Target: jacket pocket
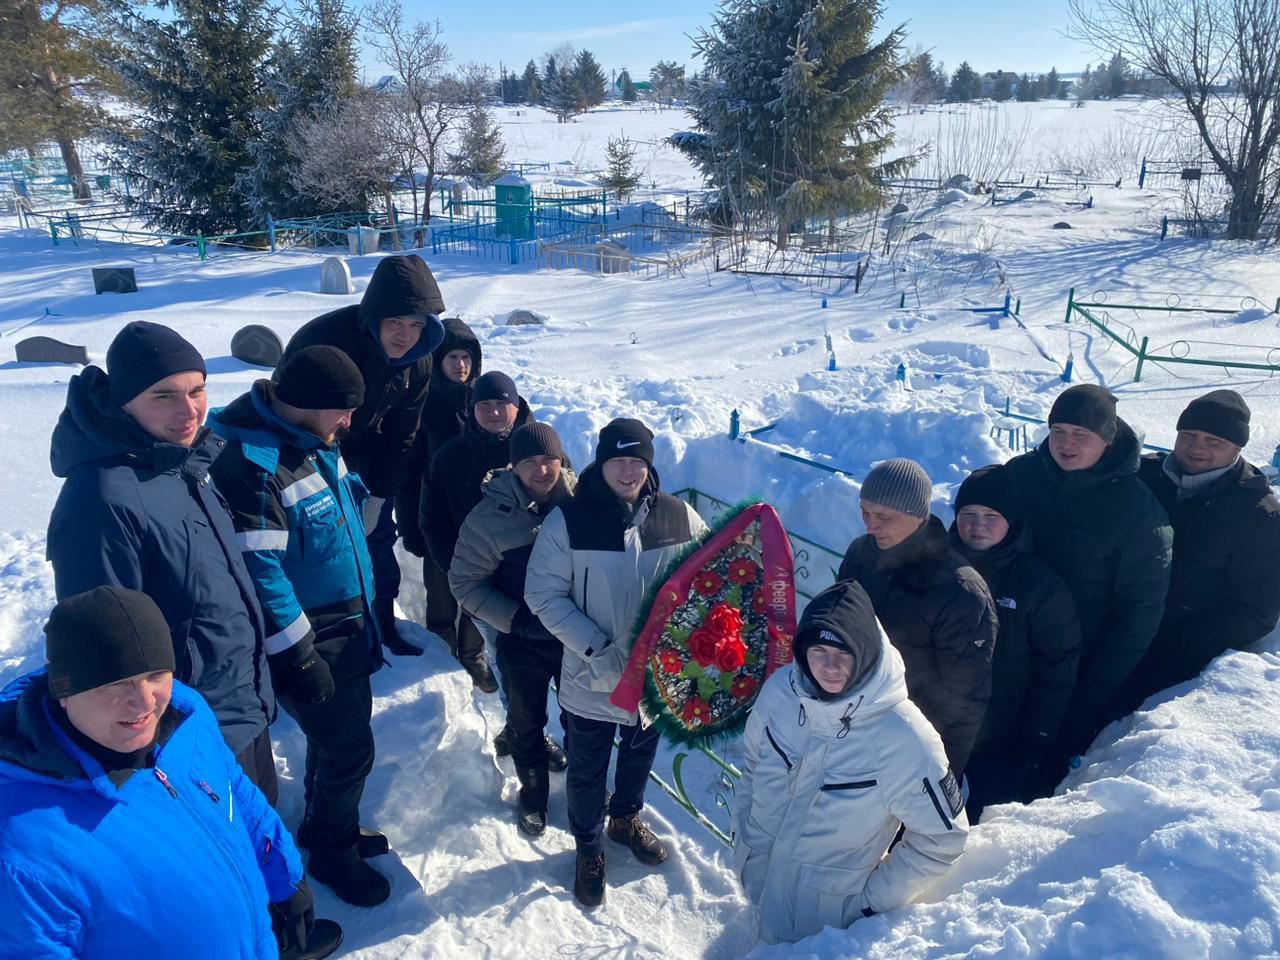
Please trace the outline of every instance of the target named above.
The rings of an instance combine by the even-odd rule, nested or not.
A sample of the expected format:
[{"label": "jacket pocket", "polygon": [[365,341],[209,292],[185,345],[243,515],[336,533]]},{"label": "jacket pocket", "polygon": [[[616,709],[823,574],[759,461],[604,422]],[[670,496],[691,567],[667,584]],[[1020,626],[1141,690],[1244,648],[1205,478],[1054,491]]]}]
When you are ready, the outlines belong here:
[{"label": "jacket pocket", "polygon": [[771,747],[783,762],[788,772],[792,770],[793,765],[792,762],[780,746],[768,727],[765,726],[765,733],[767,740]]},{"label": "jacket pocket", "polygon": [[621,644],[614,642],[587,660],[590,688],[594,692],[611,692],[616,688],[624,670],[627,659],[627,655]]},{"label": "jacket pocket", "polygon": [[852,780],[824,783],[819,789],[825,792],[834,793],[846,791],[860,791],[870,789],[876,787],[879,783],[874,779],[863,779],[859,780]]},{"label": "jacket pocket", "polygon": [[800,864],[794,903],[794,934],[796,939],[818,933],[827,925],[842,929],[845,925],[846,902],[861,893],[865,878],[862,871],[847,869],[843,867]]}]

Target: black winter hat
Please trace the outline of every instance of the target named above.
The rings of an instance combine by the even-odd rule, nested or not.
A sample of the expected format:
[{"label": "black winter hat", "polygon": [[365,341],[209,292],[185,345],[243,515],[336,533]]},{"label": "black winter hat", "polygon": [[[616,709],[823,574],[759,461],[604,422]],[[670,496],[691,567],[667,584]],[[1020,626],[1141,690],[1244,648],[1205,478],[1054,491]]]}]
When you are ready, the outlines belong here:
[{"label": "black winter hat", "polygon": [[472,389],[472,404],[494,400],[506,402],[518,407],[520,398],[515,382],[507,375],[498,371],[491,371],[476,379]]},{"label": "black winter hat", "polygon": [[1116,397],[1104,388],[1093,384],[1079,384],[1064,391],[1058,396],[1051,408],[1048,419],[1048,425],[1067,424],[1082,427],[1095,433],[1109,445],[1117,434]]},{"label": "black winter hat", "polygon": [[1212,391],[1193,400],[1180,415],[1176,425],[1177,430],[1193,430],[1211,434],[1241,447],[1247,446],[1249,440],[1251,411],[1240,394],[1231,390],[1221,389]]},{"label": "black winter hat", "polygon": [[[826,588],[812,599],[801,616],[794,642],[795,662],[819,699],[836,700],[858,688],[879,665],[883,649],[880,627],[870,599],[861,585],[854,581],[843,581]],[[854,656],[854,668],[843,691],[834,694],[826,692],[812,674],[807,661],[807,650],[820,644],[846,650]]]},{"label": "black winter hat", "polygon": [[313,410],[345,410],[359,408],[364,401],[365,387],[361,372],[354,362],[340,349],[327,345],[315,345],[304,348],[289,356],[276,373],[275,395],[281,402],[300,409]]},{"label": "black winter hat", "polygon": [[474,382],[482,374],[482,352],[478,338],[468,325],[458,317],[442,318],[444,338],[433,352],[433,378],[440,369],[446,355],[456,350],[465,350],[471,357],[472,365],[467,382]]},{"label": "black winter hat", "polygon": [[141,674],[175,669],[175,657],[169,627],[156,603],[145,593],[112,586],[102,586],[65,598],[55,606],[45,626],[48,685],[51,695],[61,699]]},{"label": "black winter hat", "polygon": [[953,505],[956,514],[964,507],[970,505],[980,505],[998,512],[1012,526],[1018,523],[1021,518],[1022,507],[1020,498],[1003,465],[995,464],[974,470],[962,483],[957,491]]},{"label": "black winter hat", "polygon": [[541,456],[551,456],[560,459],[562,463],[566,460],[560,439],[557,433],[549,424],[537,422],[524,424],[512,432],[510,440],[510,463],[514,465],[527,458]]},{"label": "black winter hat", "polygon": [[638,419],[619,418],[611,421],[600,431],[595,452],[595,464],[600,465],[612,458],[625,457],[639,458],[652,468],[655,453],[653,445],[654,433]]},{"label": "black winter hat", "polygon": [[126,325],[114,338],[107,351],[106,362],[109,379],[109,397],[114,404],[122,406],[159,381],[176,374],[197,371],[203,376],[207,376],[205,361],[196,348],[175,331],[162,325],[146,321],[133,321]]}]

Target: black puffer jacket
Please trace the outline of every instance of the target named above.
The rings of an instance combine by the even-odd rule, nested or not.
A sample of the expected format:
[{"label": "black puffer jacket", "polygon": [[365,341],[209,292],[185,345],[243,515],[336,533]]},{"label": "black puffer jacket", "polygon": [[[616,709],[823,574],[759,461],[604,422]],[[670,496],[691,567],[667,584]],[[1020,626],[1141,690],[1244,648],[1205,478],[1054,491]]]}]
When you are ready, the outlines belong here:
[{"label": "black puffer jacket", "polygon": [[952,547],[985,579],[995,605],[999,627],[992,671],[992,693],[973,753],[998,755],[1020,764],[1037,762],[1056,741],[1074,689],[1080,650],[1080,631],[1074,602],[1065,583],[1050,567],[1030,553],[1027,539],[1015,525],[1000,544],[985,551],[974,551],[963,544],[954,525],[950,530]]},{"label": "black puffer jacket", "polygon": [[[443,327],[437,316],[445,307],[440,291],[426,263],[416,255],[388,256],[378,264],[359,305],[344,307],[311,320],[295,333],[285,349],[284,360],[306,346],[329,345],[342,350],[358,365],[365,382],[365,401],[355,413],[349,434],[340,444],[347,467],[358,473],[373,496],[384,498],[397,496],[398,505],[407,493],[401,488],[406,459],[416,434],[432,368],[431,354],[443,339]],[[379,327],[383,318],[408,315],[428,317],[419,342],[402,358],[390,360],[380,342]]]},{"label": "black puffer jacket", "polygon": [[[460,433],[466,417],[470,387],[482,373],[482,355],[478,339],[469,326],[458,318],[446,318],[442,321],[444,328],[444,338],[432,355],[432,372],[418,430],[405,467],[405,489],[418,491],[418,496],[406,497],[397,502],[397,508],[404,507],[396,516],[406,549],[418,556],[426,556],[426,546],[421,533],[419,512],[422,487],[426,481],[430,463],[436,452]],[[465,383],[454,383],[442,373],[443,360],[448,353],[460,349],[468,351],[473,361],[469,375]]]},{"label": "black puffer jacket", "polygon": [[882,551],[868,534],[853,540],[837,573],[837,581],[852,580],[860,584],[871,599],[876,615],[904,662],[909,696],[939,733],[953,771],[959,778],[966,765],[991,695],[993,651],[996,643],[997,617],[988,590],[980,575],[951,548],[945,527],[932,516],[917,532],[896,547]]},{"label": "black puffer jacket", "polygon": [[[421,531],[432,559],[442,571],[449,571],[459,530],[470,512],[481,501],[483,480],[489,472],[508,465],[510,458],[510,435],[500,436],[485,431],[469,413],[461,434],[445,444],[432,459],[426,482],[422,486],[419,514]],[[513,430],[534,420],[526,401],[521,398]]]},{"label": "black puffer jacket", "polygon": [[1062,732],[1062,749],[1067,754],[1084,752],[1103,722],[1104,706],[1144,655],[1161,620],[1169,580],[1173,533],[1165,511],[1138,477],[1140,442],[1131,427],[1120,419],[1117,436],[1099,462],[1088,470],[1063,472],[1052,458],[1047,439],[1039,448],[1011,459],[1005,466],[1024,506],[1034,552],[1065,580],[1075,600],[1081,627],[1082,645],[1077,684]]},{"label": "black puffer jacket", "polygon": [[1160,627],[1146,654],[1118,696],[1112,716],[1127,714],[1154,693],[1197,676],[1212,659],[1230,649],[1247,649],[1272,630],[1280,617],[1280,504],[1265,476],[1242,459],[1230,471],[1202,492],[1178,501],[1176,486],[1164,469],[1165,453],[1144,457],[1138,474],[1168,512],[1175,535],[1170,586]]}]

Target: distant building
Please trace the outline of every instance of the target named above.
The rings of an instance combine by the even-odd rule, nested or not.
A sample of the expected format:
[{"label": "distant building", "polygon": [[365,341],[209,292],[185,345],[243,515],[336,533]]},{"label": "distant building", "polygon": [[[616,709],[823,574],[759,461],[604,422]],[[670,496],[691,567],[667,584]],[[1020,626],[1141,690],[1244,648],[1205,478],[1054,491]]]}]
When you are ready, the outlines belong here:
[{"label": "distant building", "polygon": [[999,71],[983,73],[981,77],[981,97],[986,98],[992,97],[999,83],[1003,80],[1008,80],[1010,84],[1010,97],[1016,97],[1020,84],[1020,74],[1010,71],[997,70]]},{"label": "distant building", "polygon": [[377,92],[402,93],[406,90],[405,85],[396,77],[392,75],[384,75],[372,84],[372,89]]}]

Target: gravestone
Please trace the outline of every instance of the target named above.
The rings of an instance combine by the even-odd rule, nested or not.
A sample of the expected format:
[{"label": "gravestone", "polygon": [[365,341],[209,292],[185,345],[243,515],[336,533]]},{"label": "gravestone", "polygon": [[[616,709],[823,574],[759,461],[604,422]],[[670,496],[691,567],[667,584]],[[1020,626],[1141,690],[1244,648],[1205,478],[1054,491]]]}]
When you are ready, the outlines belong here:
[{"label": "gravestone", "polygon": [[349,267],[341,257],[332,256],[325,258],[322,264],[320,293],[324,294],[351,295],[354,291]]},{"label": "gravestone", "polygon": [[19,362],[44,363],[71,363],[85,365],[89,363],[87,348],[81,345],[72,345],[46,336],[35,336],[23,340],[17,343],[15,348],[16,358]]},{"label": "gravestone", "polygon": [[905,203],[899,202],[892,207],[890,211],[890,215],[900,214],[909,212],[909,207]]},{"label": "gravestone", "polygon": [[961,174],[956,174],[947,180],[944,185],[944,190],[958,189],[970,194],[974,193],[975,185],[973,181],[969,176]]},{"label": "gravestone", "polygon": [[911,243],[917,242],[932,241],[936,239],[934,236],[926,232],[921,232],[909,238],[908,242]]},{"label": "gravestone", "polygon": [[1035,199],[1037,195],[1031,190],[1023,190],[1015,199],[1015,201],[1022,201]]},{"label": "gravestone", "polygon": [[510,326],[517,325],[544,325],[545,319],[531,311],[521,309],[513,311],[509,314],[506,324]]},{"label": "gravestone", "polygon": [[1065,221],[1061,221],[1054,224],[1053,225],[1052,229],[1073,229],[1072,225]]},{"label": "gravestone", "polygon": [[611,239],[607,239],[595,244],[595,251],[599,258],[599,271],[606,274],[629,273],[632,256],[621,242]]},{"label": "gravestone", "polygon": [[135,272],[133,268],[125,267],[111,267],[107,268],[92,268],[92,275],[96,294],[111,293],[123,294],[137,292]]},{"label": "gravestone", "polygon": [[283,344],[273,330],[261,325],[249,325],[236,332],[231,341],[231,353],[233,357],[249,364],[272,368],[278,365],[283,355]]}]

